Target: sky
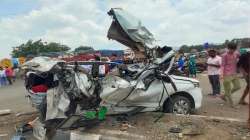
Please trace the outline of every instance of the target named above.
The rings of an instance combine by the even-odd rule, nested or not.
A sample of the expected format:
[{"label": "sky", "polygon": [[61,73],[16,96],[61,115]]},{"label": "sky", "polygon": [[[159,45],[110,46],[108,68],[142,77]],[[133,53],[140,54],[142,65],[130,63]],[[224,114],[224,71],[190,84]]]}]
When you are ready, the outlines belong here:
[{"label": "sky", "polygon": [[85,45],[92,46],[96,49],[124,49],[125,47],[115,41],[107,39],[106,35],[112,19],[107,15],[107,11],[111,8],[117,7],[122,8],[141,20],[142,24],[148,28],[153,34],[159,45],[167,45],[177,47],[185,44],[189,45],[196,44],[202,44],[206,42],[213,43],[219,43],[223,42],[227,39],[250,37],[250,0],[0,0],[0,58],[9,57],[11,52],[12,48],[26,42],[30,39],[35,40],[41,39],[47,42],[57,42],[67,45],[73,49],[81,45]]}]

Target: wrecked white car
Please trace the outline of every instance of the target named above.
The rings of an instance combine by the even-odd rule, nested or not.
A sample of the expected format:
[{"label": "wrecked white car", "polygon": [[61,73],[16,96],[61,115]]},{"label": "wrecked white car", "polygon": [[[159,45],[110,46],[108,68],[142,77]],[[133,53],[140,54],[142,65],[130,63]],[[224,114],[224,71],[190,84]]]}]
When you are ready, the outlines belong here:
[{"label": "wrecked white car", "polygon": [[[107,100],[107,104],[111,102],[110,106],[114,103],[121,106],[114,109],[114,113],[121,113],[124,111],[131,111],[135,110],[146,111],[155,111],[160,110],[166,112],[170,112],[184,114],[190,113],[192,110],[197,109],[201,106],[202,98],[202,94],[199,85],[199,81],[194,79],[176,76],[169,74],[173,64],[174,58],[174,51],[170,48],[166,47],[158,48],[153,36],[141,23],[141,22],[121,9],[112,9],[107,13],[114,19],[109,29],[107,37],[122,43],[136,52],[143,52],[147,56],[150,61],[145,67],[133,68],[133,66],[129,66],[127,70],[138,72],[133,76],[128,78],[113,76],[106,77],[103,81],[104,88],[101,97],[103,100]],[[113,82],[118,81],[120,82]]]},{"label": "wrecked white car", "polygon": [[[107,35],[109,39],[115,40],[134,50],[142,52],[147,56],[149,61],[142,66],[137,67],[132,65],[131,66],[119,65],[103,78],[98,78],[98,71],[95,70],[96,66],[92,66],[92,70],[91,74],[77,63],[72,65],[60,60],[56,60],[45,57],[37,57],[25,63],[23,67],[28,70],[26,77],[26,87],[33,104],[38,108],[41,113],[41,121],[46,122],[57,123],[56,128],[64,128],[72,125],[77,122],[79,127],[79,117],[74,116],[81,115],[91,112],[96,111],[99,118],[103,118],[100,114],[130,114],[149,111],[155,111],[172,112],[178,114],[188,114],[201,107],[202,95],[199,85],[199,81],[189,78],[171,75],[169,72],[172,67],[174,60],[174,51],[169,47],[159,47],[155,44],[153,35],[137,20],[121,9],[111,9],[108,13],[113,19]],[[55,119],[61,119],[58,124]],[[46,127],[52,126],[51,124]]]}]

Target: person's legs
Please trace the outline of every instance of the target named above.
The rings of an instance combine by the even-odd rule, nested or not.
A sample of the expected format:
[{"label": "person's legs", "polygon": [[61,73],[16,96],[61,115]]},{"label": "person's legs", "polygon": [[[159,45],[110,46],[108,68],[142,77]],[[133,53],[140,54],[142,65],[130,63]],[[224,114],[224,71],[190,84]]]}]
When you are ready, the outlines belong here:
[{"label": "person's legs", "polygon": [[0,82],[1,86],[5,86],[6,85],[5,81],[5,77],[1,77],[0,80],[1,84]]},{"label": "person's legs", "polygon": [[192,77],[192,79],[194,75],[193,70],[193,69],[190,65],[189,70],[189,77]]},{"label": "person's legs", "polygon": [[224,76],[223,86],[224,84],[225,95],[224,95],[226,99],[232,107],[233,105],[233,101],[231,95],[231,85],[232,77],[230,76],[226,76],[225,78]]},{"label": "person's legs", "polygon": [[3,79],[4,78],[0,77],[0,87],[3,86]]},{"label": "person's legs", "polygon": [[5,77],[3,77],[3,84],[5,85],[9,84],[7,82],[7,78]]},{"label": "person's legs", "polygon": [[209,81],[211,85],[212,91],[212,95],[214,95],[214,88],[215,90],[214,85],[213,75],[208,75]]},{"label": "person's legs", "polygon": [[234,75],[232,81],[233,87],[231,91],[231,93],[233,93],[237,91],[241,88],[239,80],[239,78],[235,76]]},{"label": "person's legs", "polygon": [[214,90],[216,95],[220,95],[220,80],[219,75],[214,75],[214,78],[215,90]]},{"label": "person's legs", "polygon": [[8,76],[7,79],[10,85],[12,85],[12,81],[10,76]]},{"label": "person's legs", "polygon": [[250,77],[246,76],[245,78],[246,84],[247,84],[242,96],[241,97],[239,103],[239,104],[246,105],[247,103],[245,101],[246,96],[249,94],[249,89],[250,91],[249,86],[248,78]]},{"label": "person's legs", "polygon": [[216,86],[216,80],[215,75],[212,75],[212,83],[213,87],[212,85],[213,90],[213,94],[215,97],[217,93],[216,92],[216,88],[217,84]]},{"label": "person's legs", "polygon": [[197,69],[195,65],[194,70],[194,75],[196,79],[197,76]]},{"label": "person's legs", "polygon": [[13,82],[17,81],[16,80],[16,76],[12,76]]}]

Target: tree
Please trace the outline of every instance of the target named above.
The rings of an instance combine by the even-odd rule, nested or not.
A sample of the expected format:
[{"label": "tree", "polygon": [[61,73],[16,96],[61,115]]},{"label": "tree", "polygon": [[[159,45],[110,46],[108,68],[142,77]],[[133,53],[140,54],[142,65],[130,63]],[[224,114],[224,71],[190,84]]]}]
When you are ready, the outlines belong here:
[{"label": "tree", "polygon": [[31,39],[24,44],[18,45],[20,46],[13,47],[12,54],[13,57],[22,57],[33,56],[37,56],[42,53],[59,52],[65,52],[71,49],[68,46],[53,42],[47,44],[46,42],[42,42],[42,40],[38,40],[33,42]]},{"label": "tree", "polygon": [[[179,52],[186,53],[192,53],[192,50],[197,50],[195,51],[199,52],[204,50],[204,46],[202,45],[192,45],[190,46],[186,45],[182,45],[179,50]],[[222,42],[221,44],[209,44],[209,49],[211,47],[217,49],[221,49],[225,48],[225,46]]]},{"label": "tree", "polygon": [[76,54],[83,53],[87,53],[94,52],[94,51],[93,47],[89,46],[80,46],[74,50],[74,53],[78,53]]},{"label": "tree", "polygon": [[190,49],[189,46],[185,45],[182,45],[179,50],[180,53],[184,53],[189,52]]}]

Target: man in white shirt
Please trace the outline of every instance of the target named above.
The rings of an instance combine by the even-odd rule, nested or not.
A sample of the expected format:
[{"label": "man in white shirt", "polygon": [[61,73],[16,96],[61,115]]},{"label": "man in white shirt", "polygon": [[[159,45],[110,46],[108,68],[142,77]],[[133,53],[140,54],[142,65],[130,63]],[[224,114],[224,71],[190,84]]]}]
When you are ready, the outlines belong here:
[{"label": "man in white shirt", "polygon": [[213,96],[217,97],[216,96],[220,95],[220,76],[221,70],[220,68],[222,63],[222,59],[219,55],[218,57],[216,50],[212,49],[208,51],[208,53],[209,57],[207,61],[207,66],[208,76],[210,83],[212,87],[212,96]]}]

